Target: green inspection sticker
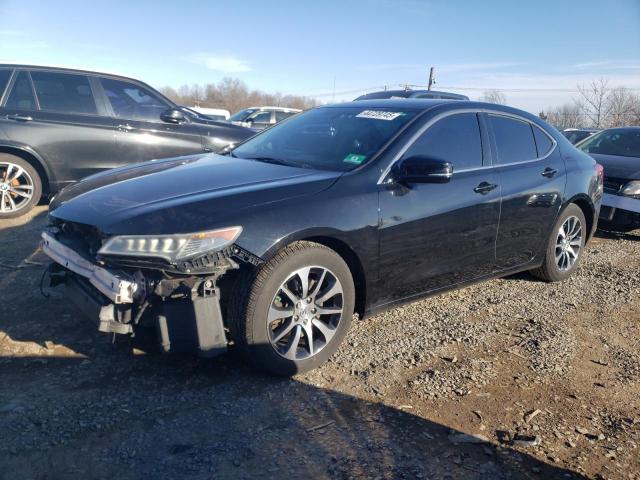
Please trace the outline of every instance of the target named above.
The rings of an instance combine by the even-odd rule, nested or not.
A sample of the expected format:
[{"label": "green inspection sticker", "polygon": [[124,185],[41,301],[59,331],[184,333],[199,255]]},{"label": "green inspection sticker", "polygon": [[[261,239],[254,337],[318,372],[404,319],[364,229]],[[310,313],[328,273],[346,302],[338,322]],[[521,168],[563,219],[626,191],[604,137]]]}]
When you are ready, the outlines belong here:
[{"label": "green inspection sticker", "polygon": [[348,163],[359,165],[363,163],[366,158],[366,156],[365,155],[357,154],[351,154],[353,153],[349,154],[344,158],[343,162]]}]

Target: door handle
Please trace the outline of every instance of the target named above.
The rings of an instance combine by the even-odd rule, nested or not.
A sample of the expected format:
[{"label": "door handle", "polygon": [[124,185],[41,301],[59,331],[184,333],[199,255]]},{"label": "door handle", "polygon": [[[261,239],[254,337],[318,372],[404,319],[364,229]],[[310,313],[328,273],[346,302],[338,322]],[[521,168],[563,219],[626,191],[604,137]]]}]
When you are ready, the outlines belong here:
[{"label": "door handle", "polygon": [[543,176],[547,178],[551,178],[555,176],[559,170],[548,167],[540,174]]},{"label": "door handle", "polygon": [[130,132],[135,130],[136,129],[132,126],[128,124],[121,124],[116,127],[117,129],[118,130],[124,132]]},{"label": "door handle", "polygon": [[7,114],[7,119],[24,122],[32,121],[33,119],[32,117],[27,115],[13,114],[9,114],[8,116]]},{"label": "door handle", "polygon": [[492,184],[482,181],[478,186],[474,188],[474,192],[484,195],[488,193],[498,187],[498,185],[496,184]]}]

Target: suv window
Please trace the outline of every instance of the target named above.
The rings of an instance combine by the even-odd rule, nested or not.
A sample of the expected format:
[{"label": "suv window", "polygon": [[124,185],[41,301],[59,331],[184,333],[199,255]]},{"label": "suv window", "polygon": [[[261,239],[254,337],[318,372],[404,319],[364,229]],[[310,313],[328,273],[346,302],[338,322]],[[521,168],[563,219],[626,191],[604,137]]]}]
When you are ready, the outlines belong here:
[{"label": "suv window", "polygon": [[87,76],[63,73],[36,71],[32,71],[31,74],[36,94],[41,110],[46,110],[60,112],[91,114],[97,114],[96,105]]},{"label": "suv window", "polygon": [[527,122],[503,116],[493,115],[489,115],[489,120],[494,134],[497,150],[497,164],[503,164],[517,162],[521,161],[532,160],[538,157],[531,124]]},{"label": "suv window", "polygon": [[279,122],[295,114],[295,112],[290,112],[276,111],[275,114],[275,121],[278,122]]},{"label": "suv window", "polygon": [[271,122],[271,111],[266,111],[255,114],[253,117],[250,118],[253,124],[270,124]]},{"label": "suv window", "polygon": [[537,151],[538,157],[542,157],[546,155],[552,148],[553,144],[549,137],[539,128],[532,125]]},{"label": "suv window", "polygon": [[0,69],[0,101],[2,98],[3,94],[8,82],[12,72],[12,70],[4,69]]},{"label": "suv window", "polygon": [[35,99],[28,74],[24,71],[19,73],[13,86],[10,94],[6,103],[6,108],[12,108],[24,110],[36,110],[36,104]]},{"label": "suv window", "polygon": [[123,81],[104,78],[100,79],[105,93],[110,103],[116,117],[137,120],[156,122],[160,122],[160,114],[171,106],[151,91],[135,84]]},{"label": "suv window", "polygon": [[461,113],[449,116],[437,122],[426,130],[408,150],[405,156],[418,155],[424,155],[435,160],[441,160],[451,162],[455,170],[474,168],[482,166],[482,147],[480,130],[477,115],[473,113]]}]

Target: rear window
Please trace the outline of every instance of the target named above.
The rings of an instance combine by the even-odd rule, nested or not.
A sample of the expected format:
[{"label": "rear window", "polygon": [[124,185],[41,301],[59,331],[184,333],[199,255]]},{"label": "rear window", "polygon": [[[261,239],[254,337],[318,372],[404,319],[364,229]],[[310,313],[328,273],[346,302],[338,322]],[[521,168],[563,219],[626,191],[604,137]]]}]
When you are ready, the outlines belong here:
[{"label": "rear window", "polygon": [[7,69],[0,69],[0,100],[2,99],[4,91],[8,83],[12,71]]},{"label": "rear window", "polygon": [[533,131],[538,155],[538,157],[542,157],[549,153],[553,145],[553,144],[548,135],[544,133],[541,129],[534,126],[532,126]]},{"label": "rear window", "polygon": [[17,77],[13,85],[5,106],[6,108],[22,110],[36,110],[36,104],[35,99],[28,74],[25,72],[20,72]]},{"label": "rear window", "polygon": [[494,135],[497,149],[498,159],[498,164],[504,164],[536,159],[538,157],[531,125],[527,122],[507,117],[494,115],[489,115],[489,119]]},{"label": "rear window", "polygon": [[32,71],[31,74],[41,111],[42,110],[70,113],[93,114],[97,113],[96,104],[91,89],[88,78],[82,75],[36,71]]}]

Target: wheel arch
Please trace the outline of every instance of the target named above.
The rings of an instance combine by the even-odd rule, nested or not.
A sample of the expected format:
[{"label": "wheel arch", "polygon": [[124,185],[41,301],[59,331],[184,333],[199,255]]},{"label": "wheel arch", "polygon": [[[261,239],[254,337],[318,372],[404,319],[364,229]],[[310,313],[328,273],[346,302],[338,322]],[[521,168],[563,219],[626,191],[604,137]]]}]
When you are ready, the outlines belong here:
[{"label": "wheel arch", "polygon": [[569,204],[574,204],[580,208],[584,214],[587,225],[587,230],[588,234],[585,243],[590,240],[595,232],[595,228],[597,224],[597,219],[595,215],[596,210],[591,199],[586,194],[577,194],[566,202],[563,211]]},{"label": "wheel arch", "polygon": [[282,238],[268,249],[261,257],[265,261],[271,258],[279,251],[288,245],[297,241],[305,241],[314,242],[325,246],[336,252],[347,264],[351,272],[353,277],[356,296],[355,311],[362,319],[366,310],[367,292],[367,275],[365,271],[364,263],[354,247],[341,237],[340,232],[332,229],[317,228],[302,231],[286,236]]},{"label": "wheel arch", "polygon": [[16,156],[26,161],[35,168],[40,178],[42,185],[42,196],[52,194],[51,187],[52,176],[50,171],[46,164],[40,156],[28,147],[23,146],[0,144],[0,153],[4,153]]}]

